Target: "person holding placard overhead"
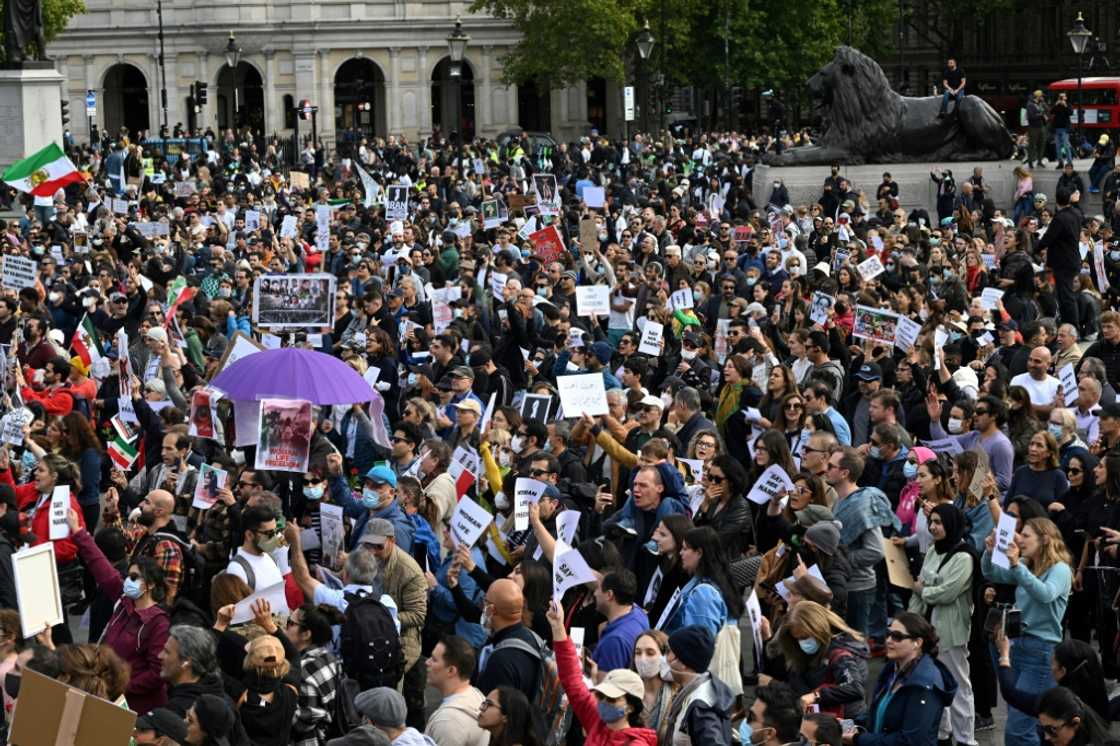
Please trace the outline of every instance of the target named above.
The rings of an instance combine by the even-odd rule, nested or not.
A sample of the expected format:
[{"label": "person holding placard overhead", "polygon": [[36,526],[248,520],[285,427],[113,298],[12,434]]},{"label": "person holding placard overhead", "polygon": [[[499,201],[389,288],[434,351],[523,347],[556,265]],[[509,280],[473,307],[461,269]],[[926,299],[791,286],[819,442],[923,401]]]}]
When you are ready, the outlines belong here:
[{"label": "person holding placard overhead", "polygon": [[[1038,694],[1055,685],[1050,661],[1053,648],[1063,640],[1062,622],[1072,585],[1073,575],[1070,557],[1056,525],[1047,518],[1034,518],[1025,522],[1021,529],[1007,545],[1006,550],[997,554],[995,530],[987,539],[982,561],[983,574],[992,582],[1015,585],[1015,608],[1021,612],[1021,635],[1013,641],[1011,654],[1012,673],[1021,692]],[[1005,735],[1006,746],[1038,743],[1034,718],[1009,707]]]}]

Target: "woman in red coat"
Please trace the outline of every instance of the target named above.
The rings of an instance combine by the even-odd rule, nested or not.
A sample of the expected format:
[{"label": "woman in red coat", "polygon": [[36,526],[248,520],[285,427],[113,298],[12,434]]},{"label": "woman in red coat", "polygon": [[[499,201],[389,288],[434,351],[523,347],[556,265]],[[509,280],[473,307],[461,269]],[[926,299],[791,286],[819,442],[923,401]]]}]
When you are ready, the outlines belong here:
[{"label": "woman in red coat", "polygon": [[[80,492],[80,477],[74,465],[63,457],[55,454],[45,455],[35,467],[33,480],[27,484],[16,485],[12,475],[7,451],[0,448],[0,483],[7,484],[13,488],[24,524],[35,536],[33,547],[49,540],[50,532],[50,503],[55,486],[70,486],[70,508],[77,510],[81,515],[81,508],[75,496]],[[72,562],[77,556],[77,550],[71,538],[54,540],[56,560],[60,566]],[[83,518],[79,524],[84,527],[85,523]]]},{"label": "woman in red coat", "polygon": [[100,642],[110,647],[130,666],[131,674],[125,693],[129,708],[141,715],[166,704],[166,687],[160,676],[160,655],[169,636],[170,618],[160,604],[167,594],[164,573],[154,559],[147,557],[139,558],[128,566],[128,577],[123,579],[97,546],[92,536],[80,525],[81,513],[71,508],[68,517],[72,537],[80,557],[93,576],[101,592],[108,599],[117,603]]}]

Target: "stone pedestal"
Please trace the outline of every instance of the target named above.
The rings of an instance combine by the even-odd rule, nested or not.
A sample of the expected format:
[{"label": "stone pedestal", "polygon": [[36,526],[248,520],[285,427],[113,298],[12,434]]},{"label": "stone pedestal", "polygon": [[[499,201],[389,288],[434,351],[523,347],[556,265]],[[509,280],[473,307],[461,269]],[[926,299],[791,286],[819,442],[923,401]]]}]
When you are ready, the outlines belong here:
[{"label": "stone pedestal", "polygon": [[30,63],[19,69],[0,69],[0,170],[54,142],[63,147],[63,132],[61,118],[61,102],[63,77],[50,62],[41,63]]}]

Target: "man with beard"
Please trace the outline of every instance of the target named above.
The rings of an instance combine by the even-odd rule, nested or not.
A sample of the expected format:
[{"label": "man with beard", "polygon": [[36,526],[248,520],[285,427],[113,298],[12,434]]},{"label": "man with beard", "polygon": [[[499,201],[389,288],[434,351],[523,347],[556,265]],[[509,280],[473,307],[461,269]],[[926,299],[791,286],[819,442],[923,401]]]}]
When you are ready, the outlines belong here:
[{"label": "man with beard", "polygon": [[[165,573],[168,606],[173,602],[178,591],[183,569],[183,555],[181,544],[185,543],[185,538],[180,535],[173,522],[175,499],[171,493],[160,488],[152,491],[141,501],[135,527],[122,527],[125,532],[130,566],[142,557],[152,557]],[[115,491],[111,489],[105,505],[105,518],[109,526],[120,525],[121,517]]]}]

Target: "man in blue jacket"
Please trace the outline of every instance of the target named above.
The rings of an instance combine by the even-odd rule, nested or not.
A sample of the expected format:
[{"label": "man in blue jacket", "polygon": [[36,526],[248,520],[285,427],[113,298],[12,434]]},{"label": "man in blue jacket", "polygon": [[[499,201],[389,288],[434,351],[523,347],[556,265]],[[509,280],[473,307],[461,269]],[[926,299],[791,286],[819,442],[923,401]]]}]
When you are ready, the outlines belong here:
[{"label": "man in blue jacket", "polygon": [[391,467],[383,465],[374,467],[364,476],[361,495],[357,496],[352,492],[342,472],[342,456],[333,452],[326,457],[332,501],[343,507],[346,516],[354,518],[356,522],[351,535],[350,550],[355,548],[369,521],[376,518],[385,519],[394,525],[396,543],[405,553],[410,553],[414,534],[414,527],[395,497],[397,478]]}]

